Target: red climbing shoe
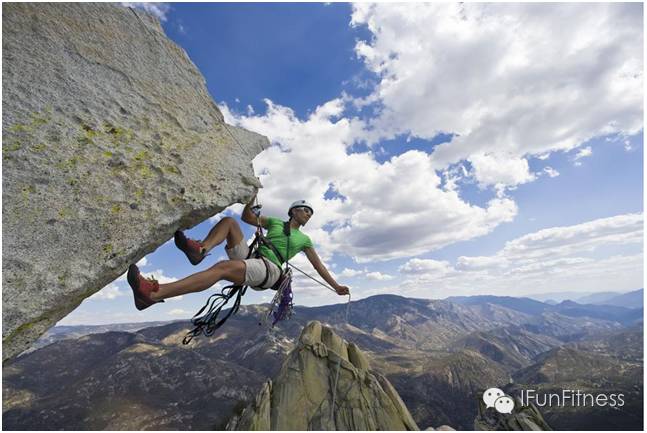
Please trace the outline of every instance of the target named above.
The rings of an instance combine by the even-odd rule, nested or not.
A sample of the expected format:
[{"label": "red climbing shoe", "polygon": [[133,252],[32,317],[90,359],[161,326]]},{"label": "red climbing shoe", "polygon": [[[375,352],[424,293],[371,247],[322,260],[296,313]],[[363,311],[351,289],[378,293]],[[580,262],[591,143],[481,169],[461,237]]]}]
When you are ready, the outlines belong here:
[{"label": "red climbing shoe", "polygon": [[184,232],[177,230],[174,237],[176,247],[184,252],[192,265],[197,265],[203,260],[205,256],[203,252],[202,244],[198,241],[193,240],[186,237],[183,233]]},{"label": "red climbing shoe", "polygon": [[159,291],[159,283],[152,278],[146,278],[142,276],[138,268],[135,264],[131,264],[128,269],[127,280],[133,292],[134,296],[135,305],[138,310],[143,310],[156,303],[164,302],[163,300],[155,301],[150,298],[150,293]]}]

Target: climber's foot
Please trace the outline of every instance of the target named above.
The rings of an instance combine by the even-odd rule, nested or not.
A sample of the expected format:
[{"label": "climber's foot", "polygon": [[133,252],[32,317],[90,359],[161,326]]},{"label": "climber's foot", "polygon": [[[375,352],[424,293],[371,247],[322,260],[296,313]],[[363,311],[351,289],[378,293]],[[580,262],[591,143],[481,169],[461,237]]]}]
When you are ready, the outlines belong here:
[{"label": "climber's foot", "polygon": [[183,233],[184,232],[177,230],[174,237],[176,247],[184,252],[192,265],[196,265],[200,263],[205,257],[204,250],[200,242],[186,237]]},{"label": "climber's foot", "polygon": [[159,283],[152,278],[146,278],[142,276],[138,268],[135,264],[131,264],[128,269],[127,280],[133,292],[135,305],[138,310],[143,310],[156,303],[165,302],[162,300],[156,301],[151,298],[151,293],[159,291]]}]

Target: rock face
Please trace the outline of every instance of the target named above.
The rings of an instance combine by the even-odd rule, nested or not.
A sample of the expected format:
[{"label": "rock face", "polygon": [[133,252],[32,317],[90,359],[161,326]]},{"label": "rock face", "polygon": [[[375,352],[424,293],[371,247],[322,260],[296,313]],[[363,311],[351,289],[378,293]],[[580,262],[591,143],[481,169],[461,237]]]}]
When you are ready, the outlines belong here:
[{"label": "rock face", "polygon": [[420,430],[396,391],[384,376],[371,371],[366,357],[353,343],[347,343],[329,328],[316,321],[312,321],[303,329],[296,348],[289,355],[275,381],[268,380],[254,402],[230,422],[228,429],[235,430]]},{"label": "rock face", "polygon": [[478,396],[478,415],[474,422],[474,430],[481,431],[552,431],[552,428],[547,424],[539,410],[534,405],[524,406],[519,398],[514,397],[515,402],[515,406],[511,414],[502,414],[498,412],[493,408],[487,408],[482,398],[482,392]]},{"label": "rock face", "polygon": [[251,160],[269,144],[266,137],[227,125],[206,89],[204,79],[184,51],[168,39],[156,19],[140,11],[108,4],[15,3],[3,5],[3,352],[3,362],[28,348],[32,341],[94,293],[125,272],[128,264],[136,261],[171,238],[175,229],[190,227],[236,202],[246,201],[259,185],[252,171]]}]

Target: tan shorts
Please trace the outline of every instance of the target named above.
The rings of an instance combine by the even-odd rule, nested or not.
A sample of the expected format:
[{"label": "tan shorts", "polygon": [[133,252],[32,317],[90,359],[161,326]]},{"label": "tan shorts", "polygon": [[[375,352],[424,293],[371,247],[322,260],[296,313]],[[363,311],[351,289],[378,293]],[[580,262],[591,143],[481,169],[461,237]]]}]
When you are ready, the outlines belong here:
[{"label": "tan shorts", "polygon": [[[225,248],[228,257],[233,260],[242,260],[246,263],[245,279],[244,284],[249,286],[255,290],[264,290],[273,286],[277,281],[281,274],[281,269],[275,264],[269,260],[264,258],[258,258],[246,259],[249,253],[249,248],[244,239],[237,245],[231,249]],[[258,287],[264,280],[268,271],[269,273],[266,283],[262,288]],[[267,264],[267,268],[264,262],[264,260]]]}]

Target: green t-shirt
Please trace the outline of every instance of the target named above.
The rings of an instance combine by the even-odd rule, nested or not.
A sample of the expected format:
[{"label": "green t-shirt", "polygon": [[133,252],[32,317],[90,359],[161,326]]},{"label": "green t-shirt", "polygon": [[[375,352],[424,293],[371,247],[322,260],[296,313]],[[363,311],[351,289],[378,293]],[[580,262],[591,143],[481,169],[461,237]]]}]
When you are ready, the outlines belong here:
[{"label": "green t-shirt", "polygon": [[[278,218],[268,217],[268,223],[267,232],[265,236],[276,248],[285,260],[288,244],[288,238],[283,232],[284,221]],[[289,240],[289,250],[287,256],[288,260],[301,251],[306,248],[313,247],[312,242],[309,237],[301,232],[297,229],[291,229]],[[282,262],[269,247],[262,245],[259,248],[259,253],[282,268]]]}]

